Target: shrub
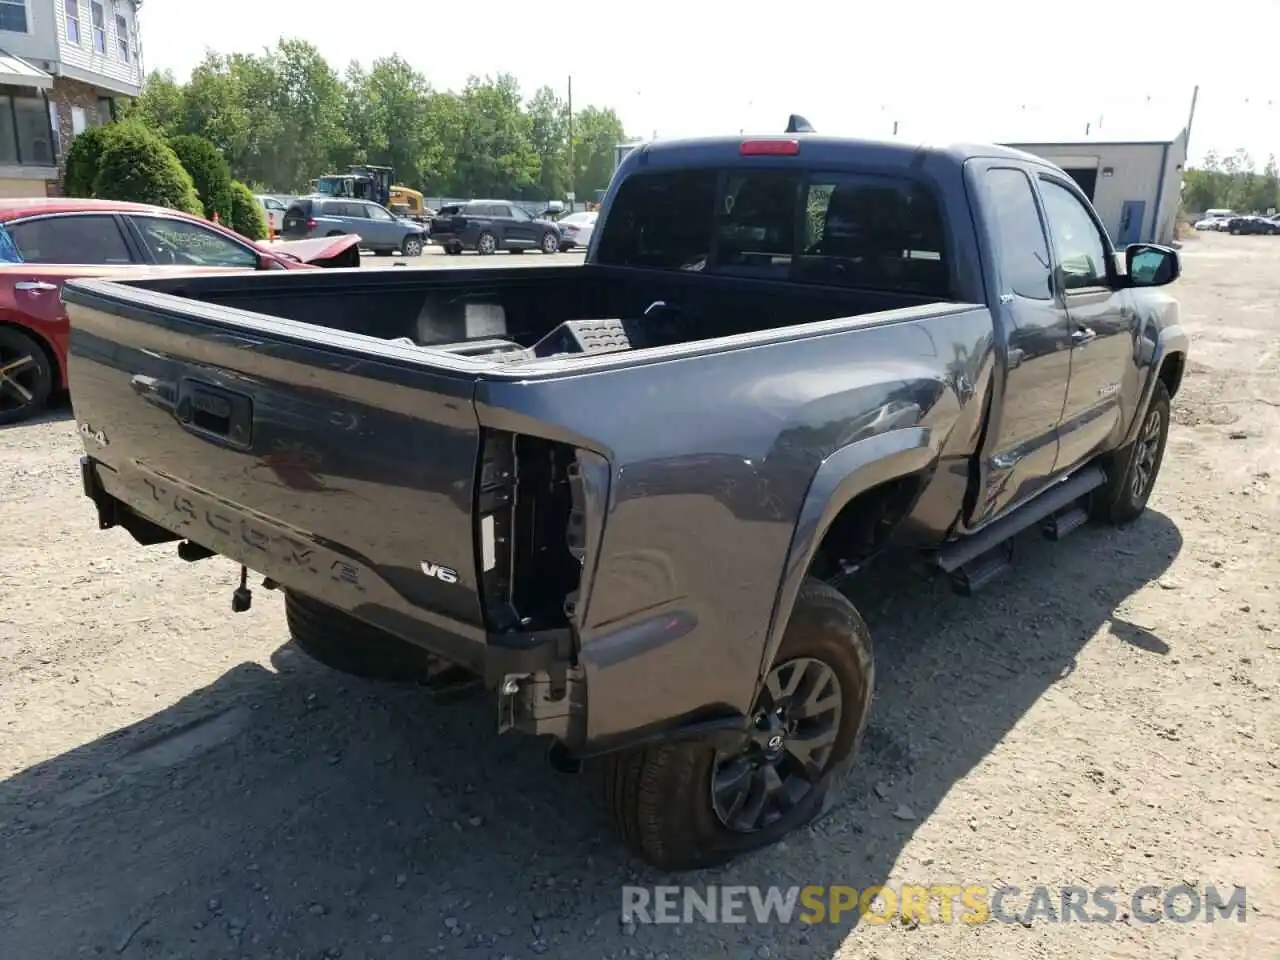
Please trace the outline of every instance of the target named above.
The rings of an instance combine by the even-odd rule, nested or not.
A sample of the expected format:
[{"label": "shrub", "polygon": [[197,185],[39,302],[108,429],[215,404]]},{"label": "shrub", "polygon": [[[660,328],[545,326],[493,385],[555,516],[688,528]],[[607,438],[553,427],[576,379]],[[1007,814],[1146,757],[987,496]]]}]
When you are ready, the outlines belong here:
[{"label": "shrub", "polygon": [[117,125],[109,124],[87,129],[73,138],[67,153],[66,161],[65,186],[66,194],[71,197],[92,197],[102,153],[117,129]]},{"label": "shrub", "polygon": [[239,181],[231,181],[231,216],[229,224],[234,230],[251,240],[261,240],[267,237],[267,224],[265,212],[248,186]]},{"label": "shrub", "polygon": [[94,183],[93,195],[102,198],[159,205],[202,216],[203,209],[190,174],[184,168],[173,151],[157,134],[138,124],[118,124],[103,150]]},{"label": "shrub", "polygon": [[171,138],[168,142],[183,166],[192,178],[201,201],[205,217],[211,219],[216,211],[222,222],[229,223],[232,215],[231,186],[231,176],[228,164],[218,148],[209,141],[195,134],[186,134]]}]

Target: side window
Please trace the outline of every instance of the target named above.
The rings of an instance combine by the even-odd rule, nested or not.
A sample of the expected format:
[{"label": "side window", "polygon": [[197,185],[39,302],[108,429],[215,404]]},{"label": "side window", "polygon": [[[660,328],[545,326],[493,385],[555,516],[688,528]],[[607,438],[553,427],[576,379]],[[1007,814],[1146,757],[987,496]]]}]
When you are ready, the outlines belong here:
[{"label": "side window", "polygon": [[363,204],[362,208],[365,215],[368,219],[383,221],[391,221],[393,218],[391,214],[382,207],[372,204]]},{"label": "side window", "polygon": [[156,217],[132,216],[132,221],[138,228],[145,244],[158,263],[229,267],[258,268],[260,257],[254,250],[199,224],[183,220]]},{"label": "side window", "polygon": [[492,208],[492,215],[500,218],[513,219],[512,207],[500,205]]},{"label": "side window", "polygon": [[717,172],[710,170],[686,170],[670,172],[635,174],[622,183],[614,200],[609,217],[604,222],[597,252],[599,262],[615,265],[672,270],[704,270],[710,252],[717,191]]},{"label": "side window", "polygon": [[1106,248],[1094,220],[1076,196],[1067,189],[1051,180],[1041,178],[1040,185],[1048,222],[1067,291],[1108,285],[1109,281],[1106,260]]},{"label": "side window", "polygon": [[511,207],[509,215],[511,218],[519,222],[530,222],[532,218],[529,213],[522,208],[518,207]]},{"label": "side window", "polygon": [[812,176],[805,195],[804,230],[794,272],[795,279],[808,282],[886,290],[946,298],[950,296],[949,266],[945,255],[945,232],[940,209],[932,192],[924,186],[906,179],[862,174]]},{"label": "side window", "polygon": [[985,188],[998,243],[999,267],[1005,290],[1023,298],[1042,300],[1051,300],[1050,278],[1051,274],[1047,239],[1035,204],[1032,185],[1026,174],[1020,170],[1009,168],[998,168],[987,171],[984,178]]},{"label": "side window", "polygon": [[348,201],[341,204],[341,216],[358,219],[368,219],[365,205],[361,203]]},{"label": "side window", "polygon": [[26,263],[64,264],[127,264],[134,261],[114,216],[62,216],[29,221],[12,225],[7,228]]},{"label": "side window", "polygon": [[788,277],[795,246],[800,181],[795,174],[771,172],[750,172],[728,175],[715,212],[715,268],[761,276]]}]

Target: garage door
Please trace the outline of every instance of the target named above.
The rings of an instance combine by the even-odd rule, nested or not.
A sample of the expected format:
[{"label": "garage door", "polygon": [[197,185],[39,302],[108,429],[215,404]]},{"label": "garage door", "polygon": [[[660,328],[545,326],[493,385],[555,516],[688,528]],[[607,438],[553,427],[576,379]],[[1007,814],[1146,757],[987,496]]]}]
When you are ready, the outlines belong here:
[{"label": "garage door", "polygon": [[42,180],[14,179],[0,178],[0,198],[13,198],[46,197],[46,182]]}]

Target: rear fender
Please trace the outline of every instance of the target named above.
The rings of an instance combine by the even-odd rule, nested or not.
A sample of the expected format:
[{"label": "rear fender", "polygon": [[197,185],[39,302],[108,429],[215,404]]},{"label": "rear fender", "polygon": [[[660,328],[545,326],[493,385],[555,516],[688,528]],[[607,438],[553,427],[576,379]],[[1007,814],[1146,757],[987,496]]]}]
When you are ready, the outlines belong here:
[{"label": "rear fender", "polygon": [[860,494],[889,481],[926,472],[936,465],[939,457],[938,441],[935,432],[923,426],[911,426],[864,439],[838,449],[823,461],[815,473],[802,506],[789,551],[773,612],[758,675],[756,695],[776,655],[798,595],[825,534],[842,509]]}]

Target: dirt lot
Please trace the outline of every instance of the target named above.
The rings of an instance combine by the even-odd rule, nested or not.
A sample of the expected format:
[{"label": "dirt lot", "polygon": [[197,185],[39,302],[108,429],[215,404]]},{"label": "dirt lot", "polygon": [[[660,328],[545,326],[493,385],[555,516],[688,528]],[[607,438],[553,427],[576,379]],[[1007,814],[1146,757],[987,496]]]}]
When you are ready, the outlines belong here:
[{"label": "dirt lot", "polygon": [[[38,960],[95,956],[215,958],[630,957],[972,958],[986,960],[1075,957],[1280,957],[1280,708],[1280,390],[1280,239],[1206,235],[1188,242],[1180,294],[1194,353],[1152,510],[1127,530],[1084,529],[1061,545],[1027,539],[1020,568],[975,601],[952,597],[941,582],[862,586],[858,596],[877,638],[881,687],[865,754],[837,811],[811,830],[725,870],[689,878],[693,884],[1073,884],[1118,887],[1123,906],[1118,923],[720,927],[619,926],[620,885],[663,881],[622,854],[603,817],[595,769],[577,778],[552,775],[537,743],[494,736],[490,701],[436,706],[413,691],[353,681],[315,666],[287,645],[279,598],[259,589],[252,614],[229,615],[235,569],[222,561],[183,565],[170,547],[138,549],[123,532],[99,533],[78,485],[78,441],[66,417],[0,431],[0,592],[0,958]],[[1247,921],[1139,924],[1123,904],[1140,886],[1247,886]]]}]

